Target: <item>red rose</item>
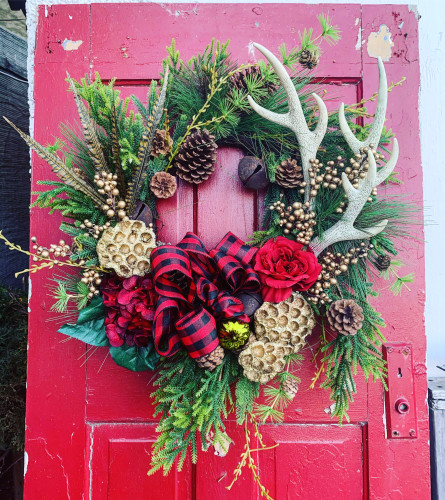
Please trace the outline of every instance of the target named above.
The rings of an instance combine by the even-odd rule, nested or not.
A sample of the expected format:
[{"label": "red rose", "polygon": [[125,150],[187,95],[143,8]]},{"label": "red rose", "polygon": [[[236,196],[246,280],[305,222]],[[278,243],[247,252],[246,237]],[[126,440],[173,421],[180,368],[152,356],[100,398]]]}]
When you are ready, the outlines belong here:
[{"label": "red rose", "polygon": [[146,276],[142,277],[133,276],[127,279],[120,278],[115,274],[109,274],[104,278],[101,289],[104,303],[106,307],[105,330],[111,345],[118,347],[124,344],[130,345],[147,346],[152,336],[152,328],[156,299],[152,279]]},{"label": "red rose", "polygon": [[293,290],[304,291],[308,290],[316,281],[322,269],[322,268],[311,249],[304,250],[304,245],[281,236],[275,239],[277,240],[269,239],[263,247],[259,249],[256,255],[254,269],[259,275],[263,286],[262,290],[262,294],[265,301],[277,303],[282,301],[289,297]]}]

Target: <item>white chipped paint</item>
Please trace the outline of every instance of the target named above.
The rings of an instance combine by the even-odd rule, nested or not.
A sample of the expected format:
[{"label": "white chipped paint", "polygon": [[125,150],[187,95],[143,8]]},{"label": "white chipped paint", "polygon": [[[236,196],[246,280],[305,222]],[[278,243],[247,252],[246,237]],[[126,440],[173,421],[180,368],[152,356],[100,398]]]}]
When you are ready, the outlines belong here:
[{"label": "white chipped paint", "polygon": [[74,40],[65,39],[61,44],[64,50],[69,51],[78,50],[79,48],[83,43],[83,41],[82,40],[72,41]]},{"label": "white chipped paint", "polygon": [[362,40],[362,34],[363,30],[360,26],[358,29],[357,40],[355,47],[356,50],[360,50],[362,45],[364,42],[364,40]]},{"label": "white chipped paint", "polygon": [[248,52],[249,57],[253,58],[255,61],[255,49],[253,43],[254,43],[251,39],[248,44],[247,46]]},{"label": "white chipped paint", "polygon": [[356,18],[355,22],[355,26],[357,26],[359,24],[360,20],[360,18]]},{"label": "white chipped paint", "polygon": [[392,35],[387,26],[383,24],[380,27],[378,32],[371,32],[368,37],[367,46],[367,51],[369,56],[374,58],[381,57],[383,61],[389,61],[392,54],[392,47],[395,45],[391,38]]},{"label": "white chipped paint", "polygon": [[24,476],[26,476],[28,466],[29,456],[28,458],[28,454],[25,450],[24,455]]}]

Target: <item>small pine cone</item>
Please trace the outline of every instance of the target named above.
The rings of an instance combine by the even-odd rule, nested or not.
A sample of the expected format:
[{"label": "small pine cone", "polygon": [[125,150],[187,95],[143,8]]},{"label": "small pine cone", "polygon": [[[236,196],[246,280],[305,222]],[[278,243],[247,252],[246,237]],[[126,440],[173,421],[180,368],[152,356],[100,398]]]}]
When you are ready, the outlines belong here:
[{"label": "small pine cone", "polygon": [[154,174],[154,175],[150,183],[150,189],[158,199],[159,198],[165,199],[173,196],[177,188],[177,185],[175,177],[165,171],[161,171]]},{"label": "small pine cone", "polygon": [[278,166],[275,173],[275,182],[279,185],[285,188],[294,188],[298,187],[303,180],[303,174],[302,167],[298,165],[296,159],[288,159],[283,161]]},{"label": "small pine cone", "polygon": [[222,363],[224,356],[224,350],[219,344],[214,351],[208,354],[196,359],[196,361],[199,367],[211,371],[213,370]]},{"label": "small pine cone", "polygon": [[152,143],[152,147],[151,154],[153,157],[157,157],[160,155],[166,155],[170,151],[171,145],[171,140],[169,135],[168,135],[166,130],[162,129],[157,129],[155,136]]},{"label": "small pine cone", "polygon": [[299,383],[297,379],[288,377],[284,382],[282,388],[283,390],[289,398],[289,399],[293,400],[298,391]]},{"label": "small pine cone", "polygon": [[207,129],[203,129],[190,134],[180,148],[178,153],[175,158],[175,163],[177,174],[181,179],[194,184],[199,184],[208,179],[215,169],[216,163],[216,154],[217,146],[214,140],[214,136],[209,133]]},{"label": "small pine cone", "polygon": [[339,333],[343,335],[354,335],[362,328],[362,324],[364,317],[362,308],[352,299],[341,299],[332,303],[327,313],[327,318],[331,326]]},{"label": "small pine cone", "polygon": [[[246,80],[248,76],[253,80],[255,77],[262,78],[261,69],[257,66],[252,66],[245,69],[234,74],[230,79],[231,87],[240,90],[247,90],[247,82]],[[271,82],[265,82],[264,85],[270,93],[277,89],[276,85]]]},{"label": "small pine cone", "polygon": [[312,69],[316,67],[319,63],[320,55],[318,51],[314,51],[306,50],[306,49],[301,51],[299,58],[299,62],[300,64],[308,69]]},{"label": "small pine cone", "polygon": [[387,255],[380,255],[375,262],[375,265],[378,270],[383,271],[389,268],[391,264],[391,258]]}]

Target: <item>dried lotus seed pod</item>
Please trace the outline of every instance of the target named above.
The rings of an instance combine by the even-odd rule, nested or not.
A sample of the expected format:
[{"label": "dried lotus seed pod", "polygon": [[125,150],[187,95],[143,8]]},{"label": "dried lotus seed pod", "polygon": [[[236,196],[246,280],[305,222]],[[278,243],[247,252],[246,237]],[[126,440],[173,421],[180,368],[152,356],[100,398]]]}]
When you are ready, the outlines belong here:
[{"label": "dried lotus seed pod", "polygon": [[134,275],[143,276],[150,271],[150,255],[152,251],[156,246],[156,240],[154,232],[145,226],[144,222],[137,220],[130,220],[117,223],[115,227],[110,227],[104,231],[97,245],[97,252],[99,260],[101,266],[107,269],[113,269],[118,276],[127,278]]},{"label": "dried lotus seed pod", "polygon": [[289,298],[278,304],[266,302],[255,312],[254,328],[257,339],[266,342],[270,342],[281,343],[291,349],[287,354],[291,352],[297,353],[305,344],[305,337],[311,333],[315,325],[314,315],[311,307],[301,294],[294,292]]},{"label": "dried lotus seed pod", "polygon": [[246,349],[243,350],[239,356],[239,362],[244,370],[244,376],[250,380],[255,382],[266,383],[273,379],[279,373],[285,368],[285,358],[286,351],[284,345],[273,343],[266,343],[262,341],[256,341],[247,345]]}]

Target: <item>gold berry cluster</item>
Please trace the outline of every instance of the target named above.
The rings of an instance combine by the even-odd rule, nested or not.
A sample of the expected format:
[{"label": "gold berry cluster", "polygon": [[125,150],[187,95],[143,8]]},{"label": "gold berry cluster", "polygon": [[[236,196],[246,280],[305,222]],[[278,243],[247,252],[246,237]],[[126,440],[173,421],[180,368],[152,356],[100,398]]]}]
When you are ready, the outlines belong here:
[{"label": "gold berry cluster", "polygon": [[[316,223],[315,218],[315,212],[309,210],[310,203],[308,202],[304,203],[296,202],[287,207],[282,201],[278,201],[269,206],[270,211],[276,211],[280,218],[279,225],[284,228],[283,232],[287,235],[295,231],[297,241],[305,245],[309,244],[313,235],[314,230],[313,229]],[[282,193],[279,198],[282,198]]]},{"label": "gold berry cluster", "polygon": [[52,244],[48,247],[38,245],[36,236],[32,236],[31,241],[33,244],[32,248],[35,252],[36,255],[32,258],[34,262],[38,261],[40,257],[44,259],[53,259],[55,264],[59,264],[58,258],[65,258],[71,254],[71,249],[69,245],[65,241],[61,239],[58,244]]},{"label": "gold berry cluster", "polygon": [[363,241],[359,247],[352,247],[346,254],[327,252],[321,259],[322,270],[316,283],[308,291],[310,300],[314,303],[330,303],[331,301],[326,292],[331,286],[337,285],[337,276],[346,272],[349,265],[358,263],[359,258],[366,258],[368,254],[368,249],[373,248],[373,244],[367,245]]},{"label": "gold berry cluster", "polygon": [[104,225],[100,225],[94,224],[89,220],[85,219],[83,223],[79,225],[81,229],[87,229],[83,236],[92,236],[93,238],[98,239],[100,235],[100,233],[110,226],[111,224],[107,221]]},{"label": "gold berry cluster", "polygon": [[[371,151],[377,161],[383,160],[384,156],[376,151],[373,144],[370,144],[369,147],[364,147],[360,148],[360,152],[354,155],[355,156],[349,159],[350,165],[344,169],[345,174],[347,175],[353,186],[353,187],[358,188],[360,179],[364,179],[369,168],[368,155]],[[375,196],[377,193],[377,189],[374,187],[371,194]],[[372,197],[368,197],[368,201],[372,201]]]},{"label": "gold berry cluster", "polygon": [[126,204],[124,200],[118,200],[120,193],[117,187],[117,175],[103,171],[101,171],[94,175],[94,181],[98,188],[98,192],[108,197],[105,204],[102,207],[103,212],[106,213],[107,217],[111,219],[116,215],[122,220],[129,220],[125,210]]},{"label": "gold berry cluster", "polygon": [[95,270],[87,270],[83,272],[83,277],[81,278],[81,282],[87,285],[89,290],[88,299],[90,299],[95,295],[99,295],[100,292],[96,285],[99,286],[102,281],[99,273]]},{"label": "gold berry cluster", "polygon": [[309,159],[311,165],[308,170],[309,174],[311,191],[310,189],[310,196],[314,198],[322,185],[325,188],[336,189],[341,182],[341,179],[337,175],[337,171],[334,167],[335,163],[331,161],[328,162],[324,172],[320,172],[324,165],[317,159]]}]

